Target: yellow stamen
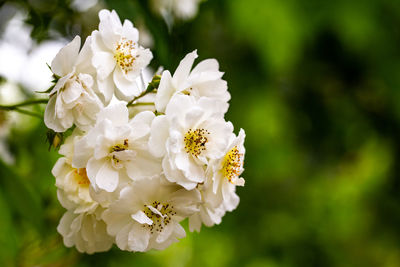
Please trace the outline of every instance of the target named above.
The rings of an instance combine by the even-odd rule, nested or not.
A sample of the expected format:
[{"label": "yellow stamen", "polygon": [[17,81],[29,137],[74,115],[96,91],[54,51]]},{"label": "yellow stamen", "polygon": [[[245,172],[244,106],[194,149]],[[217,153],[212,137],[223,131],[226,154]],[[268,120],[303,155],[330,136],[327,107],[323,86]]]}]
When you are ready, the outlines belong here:
[{"label": "yellow stamen", "polygon": [[78,185],[83,186],[89,186],[90,184],[90,180],[89,180],[87,175],[86,168],[79,168],[81,169],[76,169],[75,172],[76,173],[75,177]]},{"label": "yellow stamen", "polygon": [[161,233],[164,228],[164,227],[170,223],[171,219],[176,213],[173,206],[169,204],[162,203],[158,201],[154,201],[150,206],[151,206],[159,211],[162,215],[162,216],[154,212],[146,205],[144,205],[144,207],[143,211],[146,215],[149,218],[153,221],[153,225],[144,224],[143,227],[147,227],[152,235],[155,231]]},{"label": "yellow stamen", "polygon": [[203,129],[194,129],[196,130],[189,129],[185,135],[184,139],[185,147],[186,152],[196,157],[197,157],[206,149],[205,144],[206,144],[208,140],[207,135],[210,134],[207,130]]},{"label": "yellow stamen", "polygon": [[126,74],[133,69],[133,65],[135,60],[135,58],[132,54],[132,50],[135,49],[135,43],[131,40],[127,40],[126,38],[122,38],[120,42],[117,44],[116,49],[114,56],[115,59],[117,63],[125,73]]},{"label": "yellow stamen", "polygon": [[125,139],[123,144],[117,144],[111,147],[110,149],[110,153],[115,152],[123,151],[127,149],[128,149],[128,139]]},{"label": "yellow stamen", "polygon": [[222,170],[223,176],[229,180],[229,182],[233,183],[234,178],[236,178],[242,173],[240,173],[243,163],[243,154],[239,153],[237,146],[235,146],[225,155],[222,166]]}]

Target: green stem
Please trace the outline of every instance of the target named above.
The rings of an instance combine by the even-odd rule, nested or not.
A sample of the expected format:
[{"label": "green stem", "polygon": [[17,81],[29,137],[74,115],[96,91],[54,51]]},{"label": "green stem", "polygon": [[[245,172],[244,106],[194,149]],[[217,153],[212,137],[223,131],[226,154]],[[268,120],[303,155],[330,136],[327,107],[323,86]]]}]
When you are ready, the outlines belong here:
[{"label": "green stem", "polygon": [[18,108],[19,107],[31,105],[38,104],[45,104],[49,101],[46,99],[36,99],[34,100],[30,100],[22,102],[17,104],[11,105],[0,105],[0,109],[5,110],[14,110]]},{"label": "green stem", "polygon": [[133,103],[142,97],[149,93],[156,92],[157,89],[159,85],[161,78],[161,76],[159,75],[155,75],[152,80],[148,85],[145,91],[144,91],[138,96],[132,99],[127,105],[128,107],[133,105]]},{"label": "green stem", "polygon": [[144,91],[138,96],[134,98],[129,102],[128,103],[127,105],[128,107],[133,105],[133,102],[137,101],[139,99],[144,96],[148,93],[150,93],[146,90]]},{"label": "green stem", "polygon": [[43,117],[41,114],[33,112],[27,110],[21,109],[19,108],[21,107],[38,104],[45,104],[49,101],[46,99],[36,99],[32,100],[28,100],[17,104],[11,105],[0,105],[0,110],[10,111],[14,111],[18,112],[22,114],[28,115],[40,118],[44,118]]},{"label": "green stem", "polygon": [[147,105],[154,105],[154,103],[152,102],[139,102],[141,103],[128,104],[128,107],[142,106]]},{"label": "green stem", "polygon": [[16,108],[12,110],[18,112],[19,112],[19,113],[32,116],[41,119],[43,118],[43,114],[42,116],[41,114],[29,111],[17,108]]}]

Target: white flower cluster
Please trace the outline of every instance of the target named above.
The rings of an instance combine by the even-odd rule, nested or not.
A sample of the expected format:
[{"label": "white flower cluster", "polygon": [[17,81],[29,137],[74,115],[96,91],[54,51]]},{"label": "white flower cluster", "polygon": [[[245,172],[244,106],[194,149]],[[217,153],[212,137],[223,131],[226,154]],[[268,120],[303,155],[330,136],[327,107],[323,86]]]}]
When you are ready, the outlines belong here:
[{"label": "white flower cluster", "polygon": [[[188,54],[181,62],[173,75],[167,70],[162,73],[160,80],[153,79],[145,89],[141,76],[144,69],[152,58],[152,52],[138,45],[138,32],[129,20],[122,23],[115,11],[102,10],[99,14],[100,19],[99,30],[94,31],[80,50],[80,37],[76,38],[59,52],[51,64],[51,68],[57,80],[50,97],[45,113],[45,122],[47,127],[57,132],[63,132],[75,125],[73,132],[65,141],[58,152],[64,156],[58,160],[52,171],[56,179],[59,201],[67,211],[61,219],[58,229],[67,247],[76,246],[79,252],[91,253],[109,250],[114,242],[120,249],[130,251],[147,251],[151,249],[164,249],[186,235],[180,222],[188,217],[190,231],[200,231],[201,225],[211,226],[220,223],[226,211],[231,211],[237,207],[239,199],[235,192],[236,185],[243,186],[245,181],[240,176],[243,170],[245,133],[241,128],[238,137],[233,132],[233,124],[224,120],[230,97],[217,61],[213,59],[204,60],[191,69],[197,56],[196,51]],[[152,102],[139,111],[133,112],[129,107],[137,105],[144,95]]]}]

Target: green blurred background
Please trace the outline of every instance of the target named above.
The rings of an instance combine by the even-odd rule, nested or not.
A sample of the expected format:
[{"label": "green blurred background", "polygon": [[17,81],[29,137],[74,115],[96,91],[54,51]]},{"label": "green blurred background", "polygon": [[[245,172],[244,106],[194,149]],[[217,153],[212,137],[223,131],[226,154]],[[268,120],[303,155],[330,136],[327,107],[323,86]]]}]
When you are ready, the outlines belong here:
[{"label": "green blurred background", "polygon": [[[400,2],[396,0],[343,0],[331,1],[309,0],[209,0],[201,3],[196,17],[188,21],[177,20],[169,30],[163,19],[152,11],[148,0],[106,0],[82,13],[72,8],[69,1],[31,0],[26,1],[0,1],[0,8],[11,7],[27,13],[26,23],[32,26],[31,37],[38,42],[63,36],[70,40],[77,34],[85,37],[98,26],[97,11],[102,8],[116,9],[122,20],[126,18],[147,29],[153,37],[154,69],[161,65],[173,71],[185,54],[197,48],[200,59],[216,58],[225,74],[232,97],[226,118],[234,123],[236,134],[241,127],[246,130],[245,187],[237,189],[241,202],[238,208],[224,217],[221,224],[211,228],[203,227],[200,233],[188,233],[187,237],[165,250],[142,253],[123,252],[115,247],[109,252],[90,255],[79,254],[74,248],[65,248],[55,228],[64,211],[57,200],[54,179],[50,172],[58,156],[54,151],[49,152],[45,139],[46,129],[40,119],[23,116],[7,137],[8,147],[15,159],[13,164],[0,163],[0,261],[2,266],[244,266],[252,267],[331,266],[400,266],[400,104]],[[2,112],[0,122],[4,124],[9,115]],[[7,20],[3,13],[1,29],[3,30]],[[21,86],[26,98],[32,94]]]}]

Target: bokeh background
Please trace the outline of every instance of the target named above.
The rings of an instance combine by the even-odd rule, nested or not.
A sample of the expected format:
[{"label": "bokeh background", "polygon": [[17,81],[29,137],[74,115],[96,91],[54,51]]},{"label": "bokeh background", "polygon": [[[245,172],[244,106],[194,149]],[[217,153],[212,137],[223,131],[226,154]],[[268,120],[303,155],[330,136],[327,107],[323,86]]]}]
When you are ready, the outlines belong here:
[{"label": "bokeh background", "polygon": [[[309,0],[209,0],[201,3],[196,17],[185,21],[178,19],[169,24],[151,8],[151,1],[141,0],[70,1],[30,0],[26,1],[0,1],[0,103],[7,104],[34,97],[34,91],[45,90],[51,79],[45,63],[50,63],[58,49],[78,34],[84,38],[98,27],[97,12],[102,8],[115,9],[122,19],[129,18],[141,31],[141,38],[152,46],[154,70],[161,65],[173,71],[185,54],[197,48],[200,59],[216,58],[225,74],[232,97],[226,118],[234,123],[236,134],[241,127],[246,130],[245,187],[237,189],[242,202],[234,212],[226,214],[221,224],[211,228],[203,227],[200,233],[188,233],[186,238],[164,250],[145,253],[130,253],[114,248],[110,252],[85,255],[65,246],[55,228],[64,211],[56,199],[55,181],[50,172],[58,156],[56,150],[49,151],[46,142],[46,129],[41,119],[0,110],[0,266],[215,266],[279,267],[302,266],[400,266],[400,2],[396,0],[343,0],[331,1]],[[32,112],[43,113],[44,106],[32,108]]]}]

